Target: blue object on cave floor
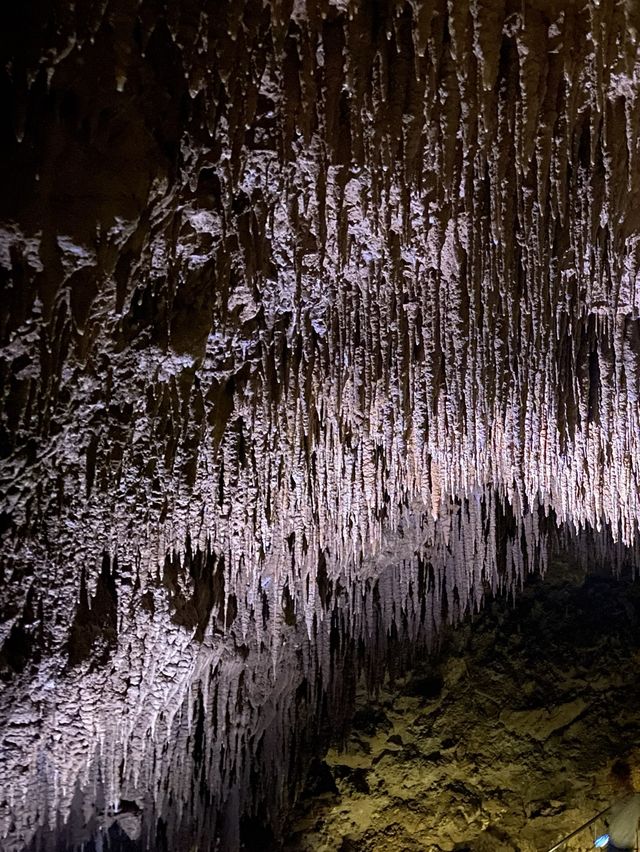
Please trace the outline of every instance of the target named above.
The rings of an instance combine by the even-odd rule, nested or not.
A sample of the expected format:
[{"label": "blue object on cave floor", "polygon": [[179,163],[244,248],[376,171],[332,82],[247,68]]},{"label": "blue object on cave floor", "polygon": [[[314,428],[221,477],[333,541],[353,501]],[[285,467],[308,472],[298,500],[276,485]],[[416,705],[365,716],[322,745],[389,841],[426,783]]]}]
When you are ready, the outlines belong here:
[{"label": "blue object on cave floor", "polygon": [[594,844],[595,848],[603,848],[608,844],[609,840],[609,834],[604,834],[595,839]]}]

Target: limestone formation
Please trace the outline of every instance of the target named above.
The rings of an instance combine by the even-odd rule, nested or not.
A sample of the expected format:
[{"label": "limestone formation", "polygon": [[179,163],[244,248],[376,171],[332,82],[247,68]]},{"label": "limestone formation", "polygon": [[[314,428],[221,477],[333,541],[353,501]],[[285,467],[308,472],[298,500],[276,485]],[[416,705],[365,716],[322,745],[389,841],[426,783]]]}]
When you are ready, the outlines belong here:
[{"label": "limestone formation", "polygon": [[377,680],[389,642],[432,642],[441,624],[480,604],[487,588],[517,587],[526,571],[545,566],[548,541],[595,542],[607,558],[634,560],[640,516],[640,7],[632,0],[578,3],[433,0],[228,0],[199,4],[191,0],[59,1],[2,8],[0,255],[2,306],[0,329],[1,730],[0,843],[8,850],[76,843],[92,834],[127,835],[144,848],[235,848],[257,823],[277,833],[311,756],[348,711],[359,670]]}]

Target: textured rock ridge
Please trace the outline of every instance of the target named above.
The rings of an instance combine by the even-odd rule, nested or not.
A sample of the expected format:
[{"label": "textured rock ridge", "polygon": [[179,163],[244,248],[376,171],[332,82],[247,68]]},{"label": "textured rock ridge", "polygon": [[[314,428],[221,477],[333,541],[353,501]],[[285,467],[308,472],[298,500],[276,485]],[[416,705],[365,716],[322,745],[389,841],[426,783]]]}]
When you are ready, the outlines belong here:
[{"label": "textured rock ridge", "polygon": [[[129,801],[128,831],[174,848],[175,838],[224,835],[231,849],[242,817],[269,799],[274,827],[288,794],[280,760],[295,738],[288,723],[315,725],[341,700],[336,674],[349,664],[337,634],[366,642],[373,661],[392,624],[426,641],[441,621],[480,603],[485,584],[512,583],[546,558],[544,530],[558,524],[603,533],[599,540],[633,546],[639,525],[640,211],[640,13],[635,3],[456,3],[228,2],[205,10],[195,3],[105,2],[4,9],[0,244],[3,308],[0,328],[2,535],[2,780],[0,837],[10,850],[65,829],[72,843],[84,823]],[[377,576],[393,580],[366,620]],[[301,753],[290,761],[292,787],[304,761]]]}]

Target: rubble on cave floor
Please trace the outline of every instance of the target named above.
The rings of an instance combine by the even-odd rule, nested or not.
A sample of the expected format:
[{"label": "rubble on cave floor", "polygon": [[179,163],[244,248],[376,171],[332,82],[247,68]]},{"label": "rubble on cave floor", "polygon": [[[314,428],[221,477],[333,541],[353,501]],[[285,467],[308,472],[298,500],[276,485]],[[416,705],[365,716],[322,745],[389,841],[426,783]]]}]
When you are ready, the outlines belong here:
[{"label": "rubble on cave floor", "polygon": [[[606,573],[583,575],[558,562],[544,579],[533,578],[514,606],[496,599],[480,614],[449,634],[438,659],[424,660],[373,698],[362,692],[344,749],[333,749],[313,768],[292,820],[286,850],[302,852],[406,850],[496,852],[545,850],[609,804],[611,794],[606,777],[612,758],[629,753],[635,766],[640,766],[640,581],[617,580]],[[593,849],[593,838],[605,829],[599,822],[565,847],[572,850]]]}]

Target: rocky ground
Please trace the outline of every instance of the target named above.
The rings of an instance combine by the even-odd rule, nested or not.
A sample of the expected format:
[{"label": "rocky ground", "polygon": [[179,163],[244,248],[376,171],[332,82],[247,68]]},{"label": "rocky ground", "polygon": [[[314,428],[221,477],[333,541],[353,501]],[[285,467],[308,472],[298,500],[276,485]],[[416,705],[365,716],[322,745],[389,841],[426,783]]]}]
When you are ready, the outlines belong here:
[{"label": "rocky ground", "polygon": [[[507,600],[492,601],[481,614],[450,633],[437,659],[423,660],[412,672],[372,699],[363,694],[344,750],[333,750],[313,768],[291,824],[286,850],[312,852],[335,850],[407,850],[496,852],[545,850],[603,808],[612,798],[606,775],[613,758],[629,752],[637,765],[634,749],[640,742],[640,682],[640,583],[602,573],[586,575],[568,562],[555,562],[544,579],[531,578],[514,607]],[[600,821],[565,848],[587,850],[605,827]]]}]

